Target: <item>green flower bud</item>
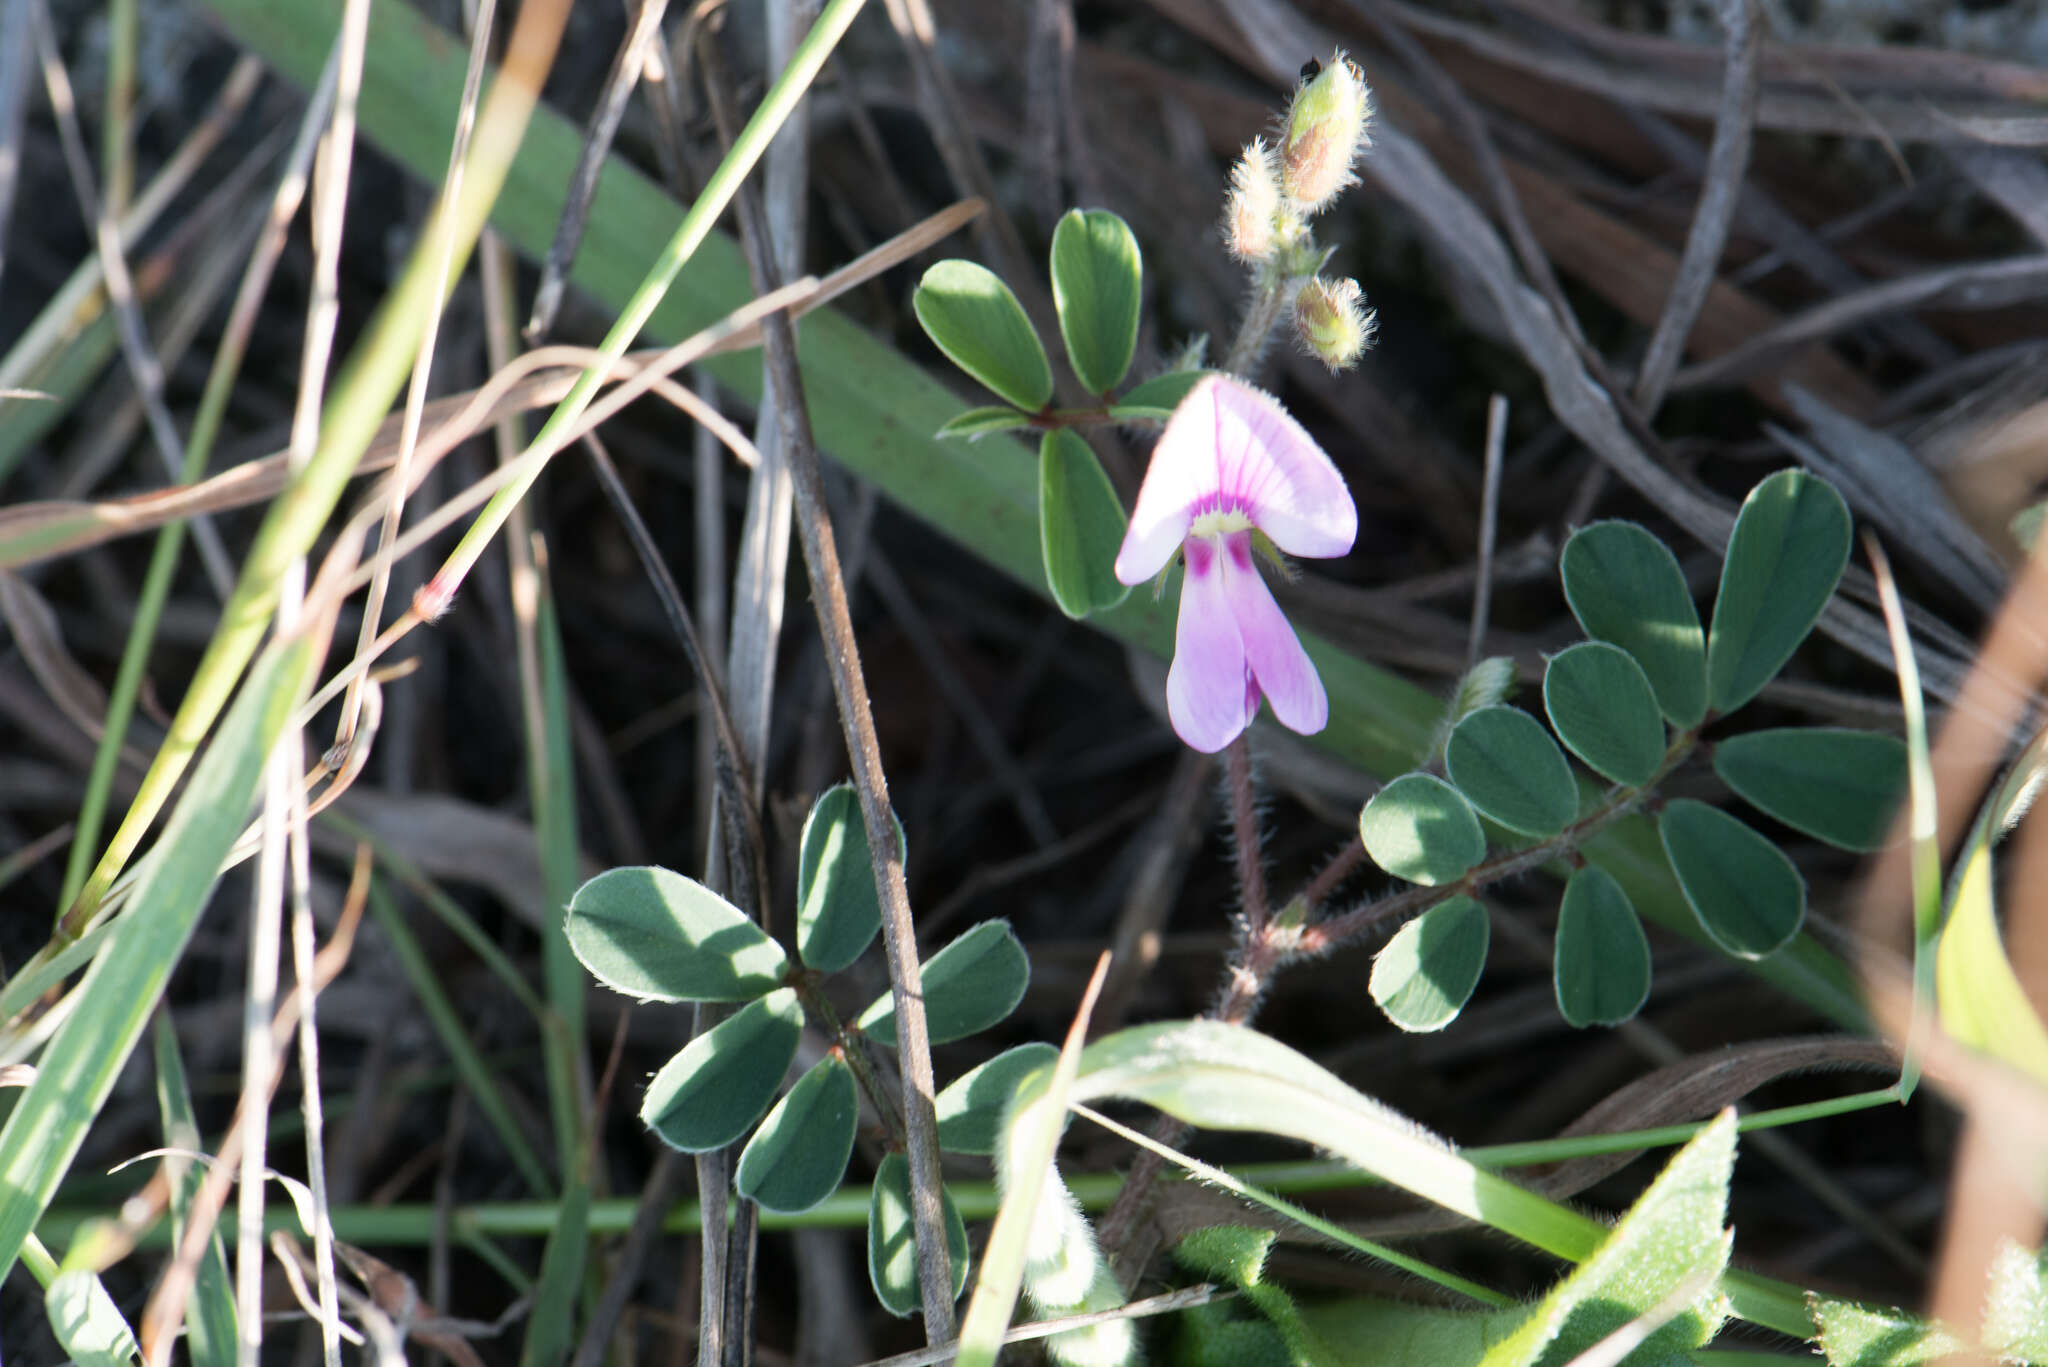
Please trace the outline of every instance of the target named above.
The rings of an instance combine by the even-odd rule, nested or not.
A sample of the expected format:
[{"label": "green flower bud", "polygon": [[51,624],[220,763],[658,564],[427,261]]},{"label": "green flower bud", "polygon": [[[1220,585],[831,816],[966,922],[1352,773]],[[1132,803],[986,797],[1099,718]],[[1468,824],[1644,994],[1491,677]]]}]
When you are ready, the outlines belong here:
[{"label": "green flower bud", "polygon": [[1245,148],[1241,159],[1233,169],[1224,225],[1228,248],[1233,257],[1248,264],[1270,260],[1277,250],[1276,220],[1280,211],[1280,189],[1272,151],[1262,140],[1254,138]]},{"label": "green flower bud", "polygon": [[1294,321],[1298,337],[1304,348],[1335,372],[1351,367],[1373,340],[1376,318],[1363,304],[1362,291],[1356,281],[1348,278],[1331,281],[1317,276],[1298,290],[1294,303]]},{"label": "green flower bud", "polygon": [[1369,141],[1368,127],[1372,111],[1370,92],[1359,69],[1338,51],[1319,73],[1299,87],[1288,115],[1280,153],[1282,184],[1289,199],[1305,213],[1317,213],[1356,179],[1352,171],[1357,156]]}]

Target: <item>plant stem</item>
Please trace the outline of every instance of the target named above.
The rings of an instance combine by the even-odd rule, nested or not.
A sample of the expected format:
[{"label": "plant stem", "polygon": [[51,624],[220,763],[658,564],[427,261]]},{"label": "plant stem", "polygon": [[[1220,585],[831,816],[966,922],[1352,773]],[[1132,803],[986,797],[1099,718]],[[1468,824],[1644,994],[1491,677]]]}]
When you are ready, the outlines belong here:
[{"label": "plant stem", "polygon": [[[791,325],[779,312],[763,320],[764,348],[778,405],[784,451],[790,467],[804,559],[861,809],[882,911],[882,927],[896,1016],[913,1221],[927,1340],[934,1345],[951,1339],[955,1332],[951,1269],[940,1192],[933,1075],[915,933],[883,767],[804,396]],[[748,194],[741,192],[742,218],[761,289],[772,289],[779,283]]]},{"label": "plant stem", "polygon": [[907,1150],[907,1135],[903,1122],[883,1081],[863,1047],[864,1036],[846,1028],[825,994],[818,989],[816,976],[808,971],[794,976],[793,986],[807,1016],[819,1023],[833,1041],[855,1077],[857,1085],[890,1132],[890,1142],[894,1148]]},{"label": "plant stem", "polygon": [[1223,370],[1250,382],[1296,285],[1296,277],[1276,269],[1262,271],[1255,285],[1252,299],[1224,361]]},{"label": "plant stem", "polygon": [[1365,862],[1366,854],[1361,839],[1354,835],[1348,844],[1324,866],[1296,897],[1303,903],[1304,913],[1311,913],[1329,898],[1331,894]]},{"label": "plant stem", "polygon": [[1534,870],[1566,854],[1635,809],[1690,754],[1697,742],[1697,731],[1685,731],[1674,739],[1656,773],[1639,788],[1616,787],[1602,804],[1545,841],[1483,861],[1456,883],[1434,887],[1415,886],[1399,893],[1373,900],[1342,914],[1320,921],[1300,931],[1291,958],[1310,958],[1329,953],[1385,920],[1418,915],[1455,895],[1475,893],[1486,886]]},{"label": "plant stem", "polygon": [[[1274,975],[1289,963],[1326,954],[1390,919],[1417,915],[1457,894],[1471,894],[1490,884],[1531,871],[1566,854],[1633,810],[1684,761],[1697,744],[1697,731],[1685,731],[1673,739],[1657,771],[1639,788],[1616,787],[1602,804],[1544,842],[1481,862],[1456,883],[1437,887],[1417,886],[1305,927],[1294,917],[1265,915],[1264,877],[1258,862],[1248,757],[1242,735],[1228,751],[1241,889],[1246,903],[1243,933],[1207,1018],[1235,1025],[1250,1025]],[[1122,1250],[1165,1162],[1149,1150],[1139,1154],[1126,1183],[1100,1224],[1099,1238],[1113,1259]],[[1355,839],[1286,906],[1310,910],[1362,861],[1364,851]],[[1152,1136],[1167,1146],[1178,1147],[1189,1127],[1163,1116]],[[1260,913],[1253,918],[1254,895]]]}]

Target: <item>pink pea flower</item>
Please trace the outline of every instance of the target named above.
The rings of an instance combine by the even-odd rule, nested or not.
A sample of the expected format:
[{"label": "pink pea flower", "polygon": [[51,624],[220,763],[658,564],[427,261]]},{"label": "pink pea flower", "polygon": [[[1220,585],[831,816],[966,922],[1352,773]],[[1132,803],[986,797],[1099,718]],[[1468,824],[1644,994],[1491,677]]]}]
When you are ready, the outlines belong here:
[{"label": "pink pea flower", "polygon": [[1319,732],[1329,719],[1327,697],[1316,670],[1259,574],[1254,559],[1253,532],[1261,532],[1282,551],[1299,557],[1330,558],[1347,554],[1356,536],[1356,509],[1341,476],[1325,453],[1271,395],[1220,374],[1201,381],[1176,409],[1155,449],[1114,569],[1119,581],[1134,586],[1160,573],[1179,549],[1186,559],[1175,651],[1167,682],[1168,712],[1175,731],[1191,747],[1210,754],[1223,748],[1249,725],[1263,695],[1282,724],[1304,735]]}]

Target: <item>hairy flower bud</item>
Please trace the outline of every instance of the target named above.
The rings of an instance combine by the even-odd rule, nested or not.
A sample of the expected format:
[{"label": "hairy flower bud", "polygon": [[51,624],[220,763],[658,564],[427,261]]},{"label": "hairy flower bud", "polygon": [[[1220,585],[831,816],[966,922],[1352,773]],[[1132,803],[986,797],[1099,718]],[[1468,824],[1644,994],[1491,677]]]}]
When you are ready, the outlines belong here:
[{"label": "hairy flower bud", "polygon": [[1270,260],[1278,248],[1276,222],[1280,209],[1280,189],[1272,150],[1257,137],[1248,144],[1232,173],[1232,187],[1227,201],[1225,227],[1228,249],[1236,259],[1250,264]]},{"label": "hairy flower bud", "polygon": [[1340,371],[1354,364],[1364,349],[1372,343],[1375,327],[1374,314],[1364,306],[1361,287],[1349,277],[1333,281],[1318,277],[1307,282],[1295,295],[1294,322],[1301,345],[1333,371]]},{"label": "hairy flower bud", "polygon": [[1359,69],[1340,51],[1298,89],[1288,115],[1280,151],[1282,184],[1289,199],[1305,213],[1317,213],[1356,179],[1351,170],[1358,154],[1369,142],[1368,127],[1372,111],[1370,92]]}]

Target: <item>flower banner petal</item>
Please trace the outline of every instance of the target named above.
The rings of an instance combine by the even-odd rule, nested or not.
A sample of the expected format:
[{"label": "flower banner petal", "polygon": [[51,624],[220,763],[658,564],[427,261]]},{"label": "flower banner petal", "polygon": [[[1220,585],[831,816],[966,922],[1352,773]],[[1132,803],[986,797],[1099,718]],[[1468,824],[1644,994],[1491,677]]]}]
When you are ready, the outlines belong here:
[{"label": "flower banner petal", "polygon": [[1248,533],[1229,537],[1219,565],[1223,595],[1236,622],[1253,677],[1278,719],[1286,726],[1303,735],[1319,733],[1328,722],[1328,699],[1315,667],[1263,581],[1252,558]]},{"label": "flower banner petal", "polygon": [[1214,500],[1218,485],[1215,439],[1216,409],[1212,388],[1215,380],[1204,380],[1179,404],[1154,449],[1114,569],[1121,582],[1132,585],[1144,582],[1163,569],[1189,531],[1199,506]]},{"label": "flower banner petal", "polygon": [[1357,532],[1357,511],[1342,477],[1324,451],[1272,396],[1233,379],[1220,377],[1195,390],[1188,404],[1205,395],[1215,406],[1219,488],[1226,501],[1234,502],[1286,553],[1310,558],[1331,558],[1349,553]]},{"label": "flower banner petal", "polygon": [[1182,586],[1175,653],[1167,681],[1168,713],[1177,734],[1193,748],[1210,754],[1222,749],[1248,726],[1253,711],[1247,700],[1245,646],[1227,596],[1223,558],[1214,542],[1198,537],[1187,544],[1187,572]]}]

